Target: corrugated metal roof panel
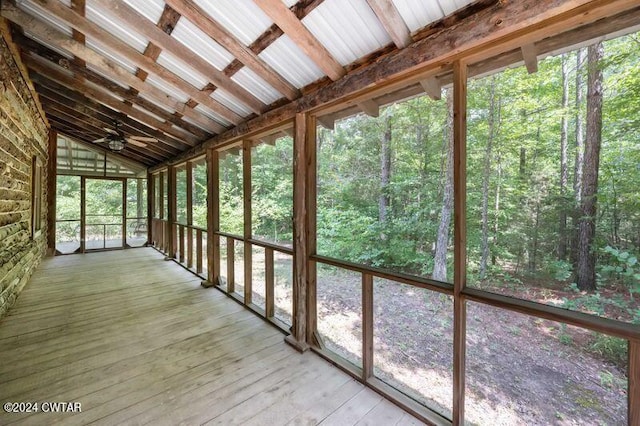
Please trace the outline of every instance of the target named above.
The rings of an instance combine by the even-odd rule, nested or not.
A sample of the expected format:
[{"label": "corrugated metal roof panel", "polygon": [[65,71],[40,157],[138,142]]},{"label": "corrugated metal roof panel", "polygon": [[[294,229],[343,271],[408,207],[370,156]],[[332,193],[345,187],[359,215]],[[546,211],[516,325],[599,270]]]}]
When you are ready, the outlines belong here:
[{"label": "corrugated metal roof panel", "polygon": [[364,56],[382,47],[391,42],[390,38],[374,13],[365,0],[325,0],[322,4],[313,10],[302,22],[310,31],[342,65],[347,65]]},{"label": "corrugated metal roof panel", "polygon": [[155,24],[159,22],[161,16],[164,10],[165,5],[164,0],[146,0],[142,1],[138,0],[124,0],[126,3]]},{"label": "corrugated metal roof panel", "polygon": [[243,87],[264,103],[269,104],[281,98],[282,94],[275,89],[253,71],[247,67],[243,67],[231,77],[232,79]]},{"label": "corrugated metal roof panel", "polygon": [[160,103],[151,98],[147,96],[143,93],[139,93],[138,96],[152,103],[157,107],[168,112],[169,113],[174,113],[175,111],[174,109],[169,107],[165,104],[164,103]]},{"label": "corrugated metal roof panel", "polygon": [[85,42],[86,46],[109,59],[115,62],[124,68],[132,74],[136,72],[137,68],[133,63],[105,47],[102,43],[91,37],[86,37]]},{"label": "corrugated metal roof panel", "polygon": [[187,48],[193,51],[219,70],[223,69],[235,58],[228,51],[201,30],[194,24],[185,18],[181,18],[178,22],[171,34],[175,39],[179,41]]},{"label": "corrugated metal roof panel", "polygon": [[36,4],[30,1],[23,0],[19,0],[15,3],[20,9],[48,24],[54,28],[59,30],[68,36],[72,36],[72,31],[71,27],[65,24],[60,20],[53,17],[46,11]]},{"label": "corrugated metal roof panel", "polygon": [[[194,109],[213,119],[228,127],[233,124],[219,115],[209,108],[199,103]],[[183,119],[197,126],[202,127],[198,123],[185,116]]]},{"label": "corrugated metal roof panel", "polygon": [[200,89],[204,88],[208,83],[208,79],[204,76],[191,68],[188,64],[165,51],[162,51],[156,62],[163,67],[177,75],[197,88]]},{"label": "corrugated metal roof panel", "polygon": [[148,45],[148,40],[139,34],[133,29],[126,25],[125,25],[103,8],[99,7],[99,3],[87,2],[85,14],[86,18],[99,26],[110,34],[116,37],[142,54]]},{"label": "corrugated metal roof panel", "polygon": [[438,0],[438,2],[441,6],[443,10],[445,15],[448,15],[460,9],[473,2],[475,0]]},{"label": "corrugated metal roof panel", "polygon": [[132,105],[134,109],[141,111],[158,120],[164,123],[165,119],[135,104],[134,104]]},{"label": "corrugated metal roof panel", "polygon": [[[161,78],[154,74],[149,74],[146,80],[146,82],[152,85],[178,100],[179,102],[184,103],[189,100],[189,96],[174,87]],[[158,103],[155,100],[154,103]]]},{"label": "corrugated metal roof panel", "polygon": [[253,112],[250,109],[237,99],[223,89],[217,88],[211,95],[211,97],[238,114],[244,117],[249,115]]},{"label": "corrugated metal roof panel", "polygon": [[258,55],[281,75],[296,87],[301,88],[315,81],[324,76],[324,74],[317,66],[314,62],[309,59],[287,35],[283,35]]},{"label": "corrugated metal roof panel", "polygon": [[29,38],[36,41],[40,44],[52,50],[69,59],[73,58],[74,57],[70,53],[65,50],[58,47],[50,44],[42,40],[28,31],[28,29],[24,29],[24,34]]},{"label": "corrugated metal roof panel", "polygon": [[99,69],[91,64],[85,64],[88,69],[112,82],[126,89],[130,88],[129,87],[128,85],[118,80],[115,80]]},{"label": "corrugated metal roof panel", "polygon": [[266,30],[273,24],[270,18],[251,0],[218,0],[214,1],[206,0],[194,0],[198,5],[206,11],[211,17],[222,25],[244,44],[249,45],[254,41]]},{"label": "corrugated metal roof panel", "polygon": [[422,28],[430,23],[438,20],[444,17],[444,12],[436,0],[392,0],[396,8],[411,31],[415,31]]}]

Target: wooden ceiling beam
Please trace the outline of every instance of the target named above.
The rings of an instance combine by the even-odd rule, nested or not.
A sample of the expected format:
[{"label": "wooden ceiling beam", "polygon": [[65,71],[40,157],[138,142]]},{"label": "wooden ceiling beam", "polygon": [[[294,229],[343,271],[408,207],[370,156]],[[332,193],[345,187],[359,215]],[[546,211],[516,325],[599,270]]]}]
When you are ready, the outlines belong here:
[{"label": "wooden ceiling beam", "polygon": [[299,90],[280,75],[274,69],[261,59],[248,47],[243,44],[231,33],[206,13],[206,11],[200,7],[191,0],[165,0],[167,4],[177,11],[185,18],[193,23],[232,54],[244,65],[250,68],[259,76],[290,100],[296,99],[300,94]]},{"label": "wooden ceiling beam", "polygon": [[105,91],[113,93],[159,117],[178,127],[182,128],[201,140],[211,136],[201,128],[182,119],[180,115],[167,111],[133,92],[102,76],[86,68],[80,67],[73,61],[69,61],[67,58],[51,49],[38,43],[38,42],[23,35],[16,34],[14,38],[21,49],[27,52],[31,52],[74,73],[75,74],[105,89]]},{"label": "wooden ceiling beam", "polygon": [[[115,62],[88,48],[36,18],[31,16],[12,5],[2,2],[2,14],[8,19],[24,28],[28,28],[30,33],[46,42],[58,47],[86,61],[114,80],[126,84],[168,106],[186,116],[200,115],[204,119],[210,122],[210,129],[217,133],[224,130],[219,122],[210,119],[152,85],[142,81]],[[173,86],[187,94],[233,123],[239,123],[243,118],[176,75],[110,34],[99,26],[78,15],[67,7],[55,0],[41,0],[38,4],[54,16],[87,35],[98,39],[106,46],[134,63],[137,67],[156,74]]]},{"label": "wooden ceiling beam", "polygon": [[272,19],[313,62],[330,78],[335,81],[344,76],[346,72],[342,66],[330,53],[324,46],[304,25],[288,7],[280,0],[254,0],[255,3]]},{"label": "wooden ceiling beam", "polygon": [[396,46],[401,49],[409,45],[412,41],[410,31],[407,25],[391,0],[367,0],[367,2],[382,25]]},{"label": "wooden ceiling beam", "polygon": [[96,134],[88,135],[78,131],[76,125],[54,115],[50,115],[50,119],[52,123],[52,127],[57,130],[62,134],[69,134],[72,138],[84,143],[100,151],[107,152],[111,155],[118,156],[127,160],[136,162],[147,167],[151,166],[157,162],[145,156],[139,154],[134,150],[128,152],[126,156],[122,154],[117,154],[112,152],[107,149],[91,143],[93,139],[100,136]]},{"label": "wooden ceiling beam", "polygon": [[[108,119],[103,119],[96,112],[91,112],[86,108],[80,108],[75,105],[71,106],[58,96],[41,92],[45,105],[45,111],[48,113],[53,110],[71,117],[75,117],[82,122],[92,127],[100,130],[103,138],[107,134],[104,128],[112,128],[114,121],[118,118]],[[175,151],[168,150],[162,146],[161,142],[156,143],[148,143],[146,147],[140,147],[142,151],[147,152],[150,157],[157,161],[160,161],[175,154]],[[124,125],[120,128],[126,136],[139,135],[133,134]]]},{"label": "wooden ceiling beam", "polygon": [[[105,132],[101,128],[97,128],[86,122],[81,118],[62,112],[54,108],[52,108],[46,112],[52,118],[63,121],[75,127],[85,133],[89,138],[90,142],[99,138],[104,137]],[[130,153],[134,153],[142,158],[146,158],[145,163],[156,163],[162,159],[162,157],[152,154],[142,148],[127,145],[127,149]]]},{"label": "wooden ceiling beam", "polygon": [[[71,9],[80,15],[85,17],[86,7],[86,0],[71,0]],[[85,44],[85,38],[84,34],[72,28],[72,38],[81,44]],[[80,58],[74,56],[74,63],[80,67],[85,67],[87,63]]]},{"label": "wooden ceiling beam", "polygon": [[54,99],[57,103],[65,105],[77,111],[81,114],[91,116],[103,122],[110,127],[111,127],[116,120],[120,122],[124,131],[132,135],[141,135],[157,138],[160,144],[154,145],[164,151],[163,157],[168,157],[178,154],[180,150],[170,145],[171,140],[168,140],[166,135],[159,130],[148,127],[136,120],[132,119],[121,113],[98,103],[86,97],[82,93],[75,92],[38,74],[32,73],[37,89],[44,96]]},{"label": "wooden ceiling beam", "polygon": [[293,118],[296,113],[305,112],[313,113],[349,102],[353,99],[365,95],[370,98],[372,93],[386,93],[417,83],[428,73],[433,75],[449,65],[455,60],[463,60],[473,65],[490,57],[500,55],[523,45],[523,39],[543,40],[547,37],[563,37],[565,32],[574,30],[579,33],[601,20],[618,15],[614,19],[624,19],[624,15],[637,11],[637,0],[523,0],[518,2],[498,2],[456,23],[454,28],[445,28],[413,43],[409,48],[396,51],[363,68],[352,71],[340,81],[332,83],[298,99],[268,112],[209,140],[171,160],[171,165],[202,154],[206,149],[227,145],[249,134],[260,132],[264,129]]},{"label": "wooden ceiling beam", "polygon": [[[272,24],[269,28],[262,33],[257,39],[248,46],[251,51],[256,55],[258,55],[285,33],[275,24]],[[301,20],[317,7],[325,0],[300,0],[289,9]],[[232,76],[244,66],[238,59],[234,59],[223,71],[225,75]]]},{"label": "wooden ceiling beam", "polygon": [[[197,71],[208,78],[213,84],[226,91],[246,105],[254,112],[258,114],[264,112],[266,105],[241,86],[176,39],[170,36],[121,0],[96,0],[102,7],[107,9],[120,19],[153,42],[157,46],[175,56],[191,66]],[[242,121],[241,117],[230,114],[222,108],[212,106],[213,99],[206,95],[194,92],[189,83],[181,83],[177,80],[175,75],[170,78],[167,74],[163,78],[170,82],[177,81],[181,84],[177,86],[189,94],[195,100],[205,105],[235,124]],[[144,63],[138,60],[141,68],[145,68]],[[100,32],[100,28],[96,26],[93,32]],[[137,54],[130,57],[133,61]],[[58,12],[63,8],[57,7]],[[78,25],[87,23],[77,22]],[[42,0],[47,2],[56,0]]]},{"label": "wooden ceiling beam", "polygon": [[135,119],[151,127],[159,129],[177,139],[166,142],[176,148],[181,150],[195,142],[187,142],[185,137],[192,137],[184,131],[180,131],[174,128],[142,111],[138,110],[127,104],[113,97],[109,94],[85,85],[79,88],[77,81],[50,66],[45,65],[38,61],[30,57],[25,57],[25,62],[29,68],[43,75],[72,90],[80,90],[88,97]]}]

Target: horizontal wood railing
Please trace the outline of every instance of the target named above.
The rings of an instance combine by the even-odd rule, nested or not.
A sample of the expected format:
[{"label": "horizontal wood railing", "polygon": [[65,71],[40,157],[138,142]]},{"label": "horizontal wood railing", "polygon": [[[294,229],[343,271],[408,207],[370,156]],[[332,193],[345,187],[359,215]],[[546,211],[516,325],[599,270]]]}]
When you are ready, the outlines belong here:
[{"label": "horizontal wood railing", "polygon": [[177,238],[178,246],[176,252],[176,261],[187,269],[190,270],[202,278],[206,280],[206,274],[205,272],[208,267],[206,258],[207,254],[206,248],[207,230],[198,226],[175,222],[172,225],[177,232]]},{"label": "horizontal wood railing", "polygon": [[[216,277],[216,286],[238,302],[242,303],[250,309],[284,331],[287,331],[291,325],[276,317],[275,294],[275,253],[279,253],[293,257],[293,250],[292,248],[253,238],[247,239],[239,235],[221,231],[217,231],[212,235],[225,240],[226,252],[226,285],[220,281],[220,276]],[[256,246],[264,249],[265,280],[265,306],[263,308],[250,301],[245,300],[244,295],[236,292],[235,253],[235,246],[236,242],[243,244],[245,248]],[[220,251],[214,254],[214,262],[221,263]],[[245,262],[253,261],[252,256],[244,255]],[[247,278],[245,274],[245,278],[244,287],[253,285],[249,282],[246,282]]]}]

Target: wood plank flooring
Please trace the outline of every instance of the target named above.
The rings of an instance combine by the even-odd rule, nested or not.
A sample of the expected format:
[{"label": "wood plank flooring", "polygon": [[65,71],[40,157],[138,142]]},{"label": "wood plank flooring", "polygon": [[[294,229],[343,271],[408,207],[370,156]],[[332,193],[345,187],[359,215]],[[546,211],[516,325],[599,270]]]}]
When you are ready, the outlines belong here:
[{"label": "wood plank flooring", "polygon": [[44,260],[6,318],[0,320],[0,402],[81,402],[82,413],[6,413],[0,409],[0,425],[86,424],[221,425],[239,424],[256,425],[402,425],[421,424],[418,420],[312,353],[299,354],[283,342],[283,334],[215,289],[202,289],[196,277],[150,248],[56,257]]}]

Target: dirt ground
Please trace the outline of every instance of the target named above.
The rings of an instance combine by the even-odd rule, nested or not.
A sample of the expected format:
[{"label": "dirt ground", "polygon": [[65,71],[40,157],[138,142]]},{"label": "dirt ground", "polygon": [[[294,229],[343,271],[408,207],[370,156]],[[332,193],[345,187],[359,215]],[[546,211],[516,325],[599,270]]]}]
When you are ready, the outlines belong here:
[{"label": "dirt ground", "polygon": [[[475,303],[469,303],[467,310],[467,331],[466,418],[469,425],[561,425],[627,425],[627,374],[621,368],[583,349],[595,337],[593,333],[577,328]],[[374,369],[376,376],[447,417],[451,418],[452,383],[453,300],[448,296],[391,281],[374,278]],[[318,327],[327,347],[357,365],[361,365],[362,348],[361,275],[356,273],[320,265],[318,269]],[[290,322],[291,286],[291,256],[276,254],[275,263],[276,285],[276,315],[286,322]],[[254,303],[263,304],[264,263],[261,253],[253,253]],[[236,253],[236,290],[242,295],[242,254]]]},{"label": "dirt ground", "polygon": [[[581,349],[581,345],[593,337],[590,332],[552,322],[475,303],[469,303],[467,311],[467,383],[466,417],[469,424],[482,425],[627,425],[627,375],[619,367]],[[375,279],[374,284],[374,346],[376,374],[397,388],[449,417],[451,413],[452,387],[453,303],[451,297],[389,281]],[[361,279],[359,275],[331,268],[320,268],[318,279],[319,329],[329,347],[356,364],[361,365]]]}]

